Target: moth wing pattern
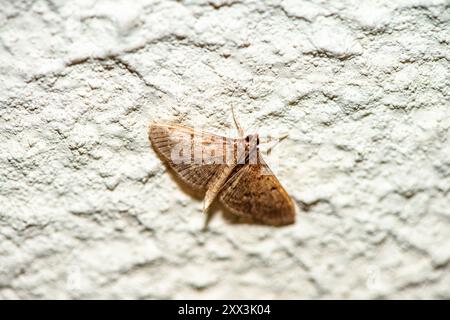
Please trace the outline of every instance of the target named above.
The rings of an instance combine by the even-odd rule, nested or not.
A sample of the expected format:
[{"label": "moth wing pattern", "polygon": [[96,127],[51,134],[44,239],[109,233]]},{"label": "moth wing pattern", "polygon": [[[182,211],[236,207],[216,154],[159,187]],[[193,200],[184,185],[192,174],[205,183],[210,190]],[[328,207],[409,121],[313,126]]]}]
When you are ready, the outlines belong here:
[{"label": "moth wing pattern", "polygon": [[272,225],[285,225],[295,223],[295,207],[290,197],[267,165],[259,154],[259,160],[257,164],[251,164],[237,165],[226,184],[224,186],[220,194],[220,199],[224,206],[234,214],[254,218],[261,222]]},{"label": "moth wing pattern", "polygon": [[[218,170],[221,170],[223,166],[223,156],[219,154],[215,156],[204,156],[205,149],[220,149],[226,141],[224,137],[204,132],[205,131],[198,131],[186,126],[174,124],[160,124],[152,123],[149,128],[149,138],[153,146],[156,150],[177,174],[181,180],[192,188],[199,190],[206,190],[208,183]],[[173,158],[174,149],[187,144],[188,147],[183,150],[183,152],[188,152],[189,161],[181,162],[175,161]],[[207,159],[207,163],[203,162]]]}]

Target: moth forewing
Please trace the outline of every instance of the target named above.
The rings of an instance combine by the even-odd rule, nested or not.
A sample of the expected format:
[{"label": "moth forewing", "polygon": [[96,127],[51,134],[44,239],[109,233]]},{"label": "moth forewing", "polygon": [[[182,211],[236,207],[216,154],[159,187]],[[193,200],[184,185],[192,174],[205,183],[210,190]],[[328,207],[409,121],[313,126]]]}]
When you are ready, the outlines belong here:
[{"label": "moth forewing", "polygon": [[192,146],[190,138],[191,136],[190,134],[183,132],[175,132],[173,136],[174,141],[174,145],[170,153],[170,157],[171,161],[175,164],[190,164],[192,161],[192,152],[191,148]]},{"label": "moth forewing", "polygon": [[225,164],[226,158],[225,160],[224,145],[226,142],[226,137],[220,137],[220,139],[216,139],[212,140],[208,137],[204,137],[201,144],[202,152],[202,164]]},{"label": "moth forewing", "polygon": [[[192,128],[176,124],[152,123],[149,128],[149,138],[153,147],[157,153],[173,170],[181,180],[192,188],[198,190],[206,190],[209,179],[220,169],[220,165],[202,165],[201,158],[202,153],[200,152],[200,156],[196,157],[200,159],[200,165],[195,163],[196,159],[193,150],[200,148],[198,144],[201,139],[196,139],[203,132],[195,131]],[[190,157],[186,156],[190,153]]]},{"label": "moth forewing", "polygon": [[239,169],[233,173],[222,189],[220,197],[223,204],[232,212],[238,215],[247,216],[271,225],[283,225],[295,223],[295,208],[292,201],[287,193],[273,174],[263,174],[263,172],[271,172],[264,160],[260,156],[260,163],[255,165],[237,165]]}]

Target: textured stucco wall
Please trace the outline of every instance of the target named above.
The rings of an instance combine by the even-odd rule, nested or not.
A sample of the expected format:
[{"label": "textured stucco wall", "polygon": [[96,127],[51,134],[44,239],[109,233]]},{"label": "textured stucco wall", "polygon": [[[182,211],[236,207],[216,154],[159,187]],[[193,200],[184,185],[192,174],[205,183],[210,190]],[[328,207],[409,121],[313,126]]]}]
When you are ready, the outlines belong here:
[{"label": "textured stucco wall", "polygon": [[[446,298],[450,298],[450,149],[449,61],[450,21],[448,2],[439,0],[391,1],[232,1],[16,1],[0,0],[0,298]],[[244,126],[263,133],[289,132],[289,137],[275,149],[280,161],[275,173],[298,205],[297,224],[281,228],[238,223],[216,208],[207,230],[202,230],[206,219],[201,212],[201,201],[182,191],[150,147],[146,127],[151,120],[173,120],[225,134],[234,133],[228,106],[234,105]]]}]

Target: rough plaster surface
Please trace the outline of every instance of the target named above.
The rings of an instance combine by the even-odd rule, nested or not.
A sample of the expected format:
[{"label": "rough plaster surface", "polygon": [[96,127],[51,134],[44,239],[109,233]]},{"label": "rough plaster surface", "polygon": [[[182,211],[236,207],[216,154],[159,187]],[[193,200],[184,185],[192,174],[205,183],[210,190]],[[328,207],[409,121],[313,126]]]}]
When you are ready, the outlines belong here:
[{"label": "rough plaster surface", "polygon": [[[0,298],[450,298],[450,109],[449,100],[450,18],[448,2],[439,0],[391,1],[94,1],[0,1]],[[238,223],[216,208],[206,232],[200,202],[180,189],[149,145],[146,128],[150,120],[174,120],[224,134],[233,134],[229,105],[234,105],[244,126],[263,133],[289,132],[289,137],[275,149],[280,159],[275,172],[298,206],[297,224],[281,228]]]}]

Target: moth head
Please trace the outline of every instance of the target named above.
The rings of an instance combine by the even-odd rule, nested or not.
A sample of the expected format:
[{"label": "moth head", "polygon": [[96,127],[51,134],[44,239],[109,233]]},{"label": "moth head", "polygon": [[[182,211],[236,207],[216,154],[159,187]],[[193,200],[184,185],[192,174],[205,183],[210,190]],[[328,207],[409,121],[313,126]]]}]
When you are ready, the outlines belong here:
[{"label": "moth head", "polygon": [[259,135],[257,134],[249,134],[251,135],[247,135],[245,138],[246,143],[251,143],[257,145],[259,145],[260,141],[259,139]]}]

